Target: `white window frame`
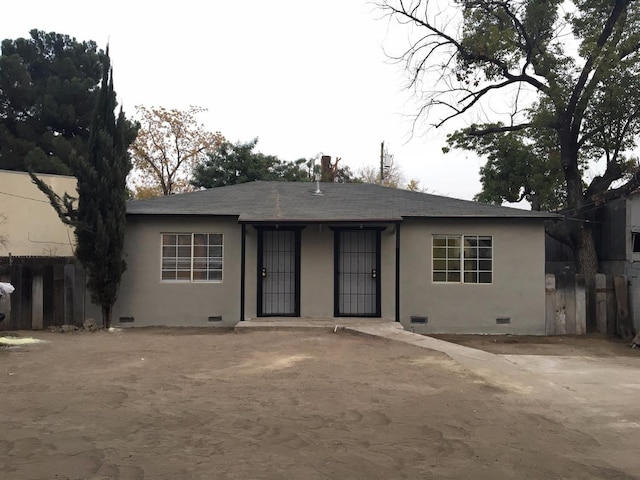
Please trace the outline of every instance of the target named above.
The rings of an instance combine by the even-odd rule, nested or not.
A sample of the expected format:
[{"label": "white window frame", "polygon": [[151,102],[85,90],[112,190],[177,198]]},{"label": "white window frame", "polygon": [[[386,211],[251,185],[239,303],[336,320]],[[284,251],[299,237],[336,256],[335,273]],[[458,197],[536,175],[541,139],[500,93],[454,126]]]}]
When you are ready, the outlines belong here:
[{"label": "white window frame", "polygon": [[[160,281],[171,283],[222,283],[224,274],[224,234],[215,232],[162,232],[160,236]],[[202,245],[196,245],[195,238],[199,235],[206,235],[206,243]],[[196,248],[206,248],[206,256],[195,256]],[[175,236],[175,243],[165,245],[165,237]],[[211,243],[211,236],[220,236],[220,244]],[[175,272],[175,278],[165,278],[165,272]],[[180,244],[180,237],[184,238],[189,237],[189,244]],[[175,246],[175,255],[166,255],[167,251]],[[220,255],[211,255],[211,248],[220,250]],[[220,278],[209,278],[213,272],[219,272]],[[188,270],[185,264],[187,247],[189,252],[188,261]],[[175,268],[166,268],[167,262],[173,262]],[[188,272],[188,277],[179,278],[180,273]],[[205,278],[197,278],[199,274],[205,274]],[[200,263],[206,266],[198,268]],[[181,256],[179,249],[184,250]],[[182,257],[183,263],[179,264]]]},{"label": "white window frame", "polygon": [[[437,234],[433,234],[431,249],[431,283],[448,284],[454,283],[476,285],[488,285],[493,284],[494,270],[494,236],[487,235]],[[480,240],[490,240],[490,246],[480,246]],[[467,252],[475,248],[475,256],[465,256],[465,249]],[[445,251],[440,256],[436,256],[435,248]],[[445,240],[444,245],[436,245],[436,240]],[[466,245],[464,242],[474,240],[475,245]],[[484,255],[490,254],[484,257],[480,252],[482,248]],[[475,281],[471,279],[475,275]]]}]

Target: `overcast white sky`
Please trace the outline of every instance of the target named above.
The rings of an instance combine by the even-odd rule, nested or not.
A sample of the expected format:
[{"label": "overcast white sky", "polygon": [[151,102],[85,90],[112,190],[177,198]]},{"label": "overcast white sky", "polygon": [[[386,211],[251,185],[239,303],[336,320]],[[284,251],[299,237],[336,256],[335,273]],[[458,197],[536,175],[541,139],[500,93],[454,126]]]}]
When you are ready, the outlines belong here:
[{"label": "overcast white sky", "polygon": [[402,87],[406,81],[402,68],[389,62],[383,50],[400,46],[400,37],[391,38],[379,12],[364,0],[230,0],[162,2],[136,0],[95,3],[84,0],[35,0],[3,4],[2,38],[26,37],[32,28],[66,34],[81,40],[95,40],[102,49],[109,42],[117,95],[127,114],[132,116],[135,104],[181,109],[193,104],[209,109],[198,118],[211,130],[219,131],[231,141],[259,138],[258,150],[285,160],[312,157],[319,153],[338,157],[355,171],[365,165],[379,165],[380,144],[383,140],[407,179],[415,178],[430,192],[470,200],[480,189],[478,171],[482,161],[463,151],[441,154],[444,138],[454,128],[412,132],[411,116],[419,106]]}]

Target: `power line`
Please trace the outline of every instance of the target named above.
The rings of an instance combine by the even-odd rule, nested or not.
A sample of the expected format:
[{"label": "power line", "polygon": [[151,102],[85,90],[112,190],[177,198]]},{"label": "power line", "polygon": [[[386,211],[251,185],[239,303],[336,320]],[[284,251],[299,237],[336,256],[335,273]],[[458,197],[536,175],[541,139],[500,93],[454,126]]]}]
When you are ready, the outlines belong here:
[{"label": "power line", "polygon": [[50,203],[49,201],[45,200],[38,199],[34,198],[26,197],[21,195],[9,193],[7,192],[0,192],[0,194],[24,199],[34,201],[45,203]]}]

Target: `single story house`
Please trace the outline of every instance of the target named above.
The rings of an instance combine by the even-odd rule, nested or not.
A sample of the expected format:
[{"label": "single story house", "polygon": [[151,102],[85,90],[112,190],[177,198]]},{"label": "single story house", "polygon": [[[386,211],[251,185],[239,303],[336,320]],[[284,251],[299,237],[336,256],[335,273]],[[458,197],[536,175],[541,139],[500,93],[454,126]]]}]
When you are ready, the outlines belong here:
[{"label": "single story house", "polygon": [[128,205],[125,249],[128,268],[123,277],[113,315],[114,326],[228,326],[262,317],[296,317],[328,319],[348,317],[381,318],[401,322],[406,328],[424,332],[545,334],[545,223],[552,215],[367,184],[255,182],[151,199],[131,201]]}]

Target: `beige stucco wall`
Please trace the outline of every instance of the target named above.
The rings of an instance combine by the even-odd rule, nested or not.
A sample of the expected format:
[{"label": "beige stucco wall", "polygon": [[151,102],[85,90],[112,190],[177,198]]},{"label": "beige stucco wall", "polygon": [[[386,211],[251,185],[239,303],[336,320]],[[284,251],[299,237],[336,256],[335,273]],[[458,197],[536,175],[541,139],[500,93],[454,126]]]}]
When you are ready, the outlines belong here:
[{"label": "beige stucco wall", "polygon": [[[0,257],[10,254],[14,256],[33,255],[60,256],[72,256],[75,239],[72,229],[61,222],[46,196],[32,183],[31,179],[27,173],[0,170],[0,212],[6,219],[0,226],[0,235],[6,237],[6,245],[0,245]],[[76,178],[67,176],[42,174],[38,176],[44,181],[61,197],[67,191],[71,196],[76,195]]]},{"label": "beige stucco wall", "polygon": [[[405,328],[420,333],[491,333],[544,334],[545,327],[544,252],[544,229],[541,222],[504,221],[404,221],[401,232],[401,320]],[[432,282],[431,263],[432,236],[436,234],[489,235],[493,236],[493,284],[461,284]],[[428,324],[410,324],[411,315],[428,317]],[[511,325],[496,325],[496,317],[510,317]]]},{"label": "beige stucco wall", "polygon": [[[416,221],[404,221],[401,228],[401,319],[405,328],[422,333],[498,333],[543,334],[545,313],[544,294],[544,230],[541,222],[495,221]],[[119,298],[114,309],[113,324],[117,326],[119,317],[134,317],[134,323],[122,326],[169,325],[192,326],[231,326],[240,319],[241,229],[235,218],[219,219],[208,217],[134,217],[129,218],[125,246],[128,268],[123,277]],[[222,283],[174,283],[160,281],[160,235],[164,232],[197,232],[220,233],[224,234],[224,276]],[[493,239],[494,269],[493,284],[438,284],[431,281],[431,247],[433,234],[491,235]],[[334,233],[327,225],[309,225],[301,231],[301,272],[300,315],[306,318],[332,318],[334,309]],[[395,228],[389,224],[381,234],[381,247],[382,317],[392,320],[395,316]],[[257,292],[257,231],[249,225],[246,229],[246,271],[245,320],[256,318]],[[409,323],[412,315],[429,317],[426,325]],[[496,317],[510,317],[511,325],[496,325]],[[222,316],[223,321],[214,323],[207,321],[209,316]]]}]

